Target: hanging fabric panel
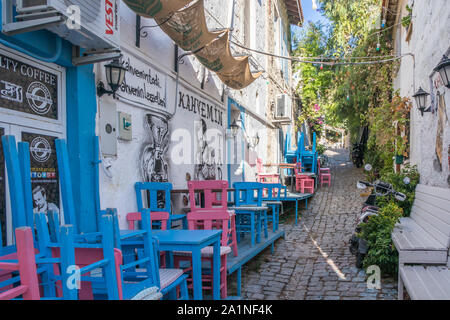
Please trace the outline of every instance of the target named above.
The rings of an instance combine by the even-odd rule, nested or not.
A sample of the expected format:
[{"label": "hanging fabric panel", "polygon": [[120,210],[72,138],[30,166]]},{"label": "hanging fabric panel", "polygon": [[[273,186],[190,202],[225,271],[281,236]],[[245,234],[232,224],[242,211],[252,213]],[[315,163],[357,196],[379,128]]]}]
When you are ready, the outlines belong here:
[{"label": "hanging fabric panel", "polygon": [[152,18],[159,17],[163,18],[168,16],[172,13],[179,10],[191,2],[193,0],[123,0],[124,3],[133,11],[138,15],[147,18]]},{"label": "hanging fabric panel", "polygon": [[233,89],[240,90],[248,86],[260,76],[263,72],[252,73],[250,69],[249,61],[249,57],[246,56],[232,67],[231,69],[224,72],[218,72],[217,74],[221,81],[228,86]]},{"label": "hanging fabric panel", "polygon": [[246,58],[244,57],[233,57],[230,49],[229,42],[229,32],[228,29],[225,33],[197,53],[195,55],[204,66],[209,69],[215,72],[228,72],[232,69],[235,69],[237,64]]},{"label": "hanging fabric panel", "polygon": [[203,0],[198,0],[187,7],[174,13],[168,21],[166,18],[156,18],[156,21],[160,24],[161,29],[181,48],[186,51],[194,51],[201,48],[210,43],[224,31],[214,32],[209,32],[206,22]]}]

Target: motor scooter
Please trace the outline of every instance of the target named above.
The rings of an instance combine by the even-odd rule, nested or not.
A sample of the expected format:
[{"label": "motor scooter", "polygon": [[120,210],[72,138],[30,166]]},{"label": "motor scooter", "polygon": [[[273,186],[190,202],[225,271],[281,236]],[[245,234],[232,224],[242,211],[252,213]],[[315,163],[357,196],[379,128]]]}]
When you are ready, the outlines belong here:
[{"label": "motor scooter", "polygon": [[[371,217],[378,215],[379,207],[375,205],[377,197],[394,196],[397,201],[406,201],[406,195],[395,190],[391,184],[380,180],[378,180],[373,183],[362,181],[358,181],[357,186],[358,189],[367,189],[368,187],[372,187],[372,192],[365,201],[360,213],[357,217],[355,231],[350,240],[350,252],[354,255],[356,255],[356,267],[362,269],[363,261],[369,249],[368,245],[366,240],[359,237],[358,235],[361,231],[361,223],[367,223]],[[409,179],[405,178],[404,183],[409,184]]]}]

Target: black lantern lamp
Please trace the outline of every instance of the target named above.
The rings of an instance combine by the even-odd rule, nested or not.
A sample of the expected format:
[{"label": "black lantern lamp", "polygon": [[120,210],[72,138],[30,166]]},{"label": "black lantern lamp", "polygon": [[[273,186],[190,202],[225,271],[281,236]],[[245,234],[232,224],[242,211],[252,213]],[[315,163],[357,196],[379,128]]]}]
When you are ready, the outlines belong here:
[{"label": "black lantern lamp", "polygon": [[424,112],[429,112],[431,111],[431,107],[430,105],[427,109],[426,106],[427,102],[427,98],[429,94],[420,87],[419,90],[412,96],[414,97],[416,101],[417,107],[421,113],[422,117]]},{"label": "black lantern lamp", "polygon": [[106,94],[112,94],[115,98],[115,93],[122,84],[125,76],[126,70],[122,65],[119,60],[120,59],[115,59],[110,63],[105,66],[106,79],[109,86],[112,90],[106,90],[103,82],[101,80],[98,84],[97,89],[97,95],[100,97]]},{"label": "black lantern lamp", "polygon": [[229,126],[231,130],[231,132],[234,138],[235,136],[236,138],[237,132],[238,134],[239,127],[236,123],[236,119],[234,119],[233,123]]},{"label": "black lantern lamp", "polygon": [[444,85],[448,88],[450,88],[450,60],[445,54],[442,59],[434,70],[434,71],[439,72],[439,73]]}]

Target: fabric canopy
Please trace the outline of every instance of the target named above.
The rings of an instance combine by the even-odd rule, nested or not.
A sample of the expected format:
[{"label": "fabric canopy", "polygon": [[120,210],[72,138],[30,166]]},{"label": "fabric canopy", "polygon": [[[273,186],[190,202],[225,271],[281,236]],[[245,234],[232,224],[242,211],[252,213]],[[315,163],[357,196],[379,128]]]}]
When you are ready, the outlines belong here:
[{"label": "fabric canopy", "polygon": [[225,84],[234,89],[241,89],[252,83],[255,79],[259,77],[261,73],[252,74],[250,70],[249,61],[249,56],[233,57],[231,52],[229,40],[229,33],[228,29],[225,33],[197,53],[195,55],[205,67],[217,73],[219,77]]},{"label": "fabric canopy", "polygon": [[148,18],[162,17],[163,18],[189,4],[193,0],[122,0],[126,5],[137,14],[143,17]]},{"label": "fabric canopy", "polygon": [[250,69],[249,62],[249,57],[247,56],[242,60],[235,64],[229,71],[217,73],[218,76],[227,86],[237,90],[241,90],[249,85],[259,77],[263,72],[252,73]]},{"label": "fabric canopy", "polygon": [[261,72],[253,74],[250,69],[249,60],[249,56],[239,57],[233,57],[230,47],[229,38],[229,30],[226,30],[210,32],[207,27],[204,8],[204,0],[188,1],[190,0],[124,0],[131,10],[143,17],[154,18],[164,32],[181,48],[185,51],[199,51],[194,54],[205,67],[217,73],[218,77],[229,87],[239,90],[247,86],[260,76]]},{"label": "fabric canopy", "polygon": [[224,31],[214,32],[209,32],[206,22],[204,10],[204,4],[203,0],[198,0],[188,7],[185,8],[174,13],[168,21],[164,18],[156,18],[156,21],[160,24],[161,29],[176,43],[185,51],[194,51],[210,43]]}]

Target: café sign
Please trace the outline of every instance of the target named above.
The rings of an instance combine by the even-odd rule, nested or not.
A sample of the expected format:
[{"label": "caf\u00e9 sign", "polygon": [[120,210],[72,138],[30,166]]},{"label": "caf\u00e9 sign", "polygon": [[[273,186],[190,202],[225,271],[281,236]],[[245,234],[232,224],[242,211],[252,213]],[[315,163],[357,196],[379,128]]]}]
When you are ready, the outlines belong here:
[{"label": "caf\u00e9 sign", "polygon": [[190,112],[199,116],[206,121],[214,123],[220,126],[224,126],[224,120],[223,122],[224,114],[223,109],[217,105],[195,94],[188,90],[181,89],[178,93],[178,107]]},{"label": "caf\u00e9 sign", "polygon": [[133,104],[151,109],[158,109],[167,112],[167,98],[166,94],[167,81],[167,77],[162,73],[144,61],[131,54],[124,52],[122,59],[123,65],[126,70],[125,79],[116,94],[122,100],[124,100]]},{"label": "caf\u00e9 sign", "polygon": [[40,116],[52,119],[58,119],[58,103],[59,77],[57,72],[53,72],[46,68],[45,69],[31,60],[26,63],[19,60],[14,56],[6,51],[0,50],[0,107]]}]

